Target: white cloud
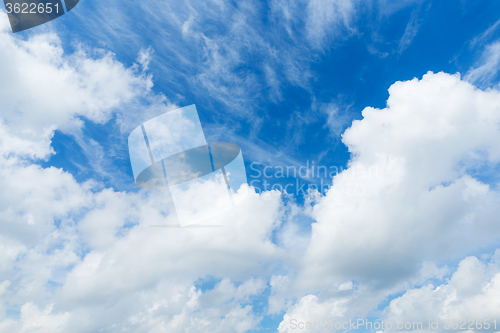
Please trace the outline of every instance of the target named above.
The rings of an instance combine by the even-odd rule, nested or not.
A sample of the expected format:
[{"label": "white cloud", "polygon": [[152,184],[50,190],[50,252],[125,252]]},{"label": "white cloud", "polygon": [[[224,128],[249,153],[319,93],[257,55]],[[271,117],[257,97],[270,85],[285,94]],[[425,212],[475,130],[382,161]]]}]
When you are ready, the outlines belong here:
[{"label": "white cloud", "polygon": [[412,14],[410,19],[405,29],[404,35],[402,37],[399,42],[399,48],[398,52],[401,53],[409,47],[417,34],[420,27],[421,23],[418,17],[418,11],[414,11]]},{"label": "white cloud", "polygon": [[496,41],[486,46],[482,54],[481,59],[477,62],[473,68],[469,69],[465,77],[465,79],[473,83],[481,85],[487,85],[491,84],[497,75],[500,67],[500,42]]},{"label": "white cloud", "polygon": [[46,159],[54,152],[51,146],[51,142],[54,132],[55,127],[49,127],[37,135],[32,132],[34,131],[25,130],[22,137],[13,134],[3,119],[0,119],[0,135],[2,139],[0,142],[0,154],[4,156],[17,156],[22,158],[39,159]]},{"label": "white cloud", "polygon": [[152,55],[154,51],[154,50],[151,46],[146,49],[142,48],[141,49],[138,56],[137,61],[142,67],[143,72],[144,71],[147,71],[149,67],[149,63],[150,63],[152,59]]},{"label": "white cloud", "polygon": [[472,331],[481,331],[475,328],[477,320],[483,324],[485,319],[489,319],[491,329],[495,330],[492,321],[500,319],[500,268],[499,263],[500,253],[498,249],[488,264],[473,256],[463,259],[459,264],[457,269],[447,282],[436,287],[431,284],[418,288],[407,290],[404,295],[391,301],[389,306],[384,311],[384,320],[394,322],[422,322],[424,327],[428,329],[428,321],[435,322],[439,319],[439,330],[432,331],[447,331],[444,326],[450,326],[451,323],[444,320],[457,320],[460,326],[465,319],[467,329],[470,324],[469,320],[473,320]]},{"label": "white cloud", "polygon": [[481,166],[499,165],[500,159],[500,132],[497,125],[500,121],[498,110],[500,103],[500,92],[496,90],[481,91],[456,75],[427,73],[422,79],[394,83],[389,90],[390,96],[384,109],[365,108],[362,120],[356,120],[342,136],[352,155],[349,168],[336,177],[330,192],[314,202],[311,214],[317,222],[313,224],[310,245],[301,259],[296,278],[291,287],[292,294],[313,293],[300,301],[312,304],[299,308],[295,306],[288,310],[285,319],[309,311],[308,306],[326,309],[310,312],[313,318],[328,317],[327,309],[346,296],[336,294],[345,281],[355,280],[359,285],[346,300],[351,318],[356,314],[366,317],[384,298],[407,288],[409,283],[424,283],[429,279],[442,278],[447,272],[446,267],[439,268],[428,260],[443,260],[465,255],[499,238],[500,232],[497,221],[500,205],[498,193],[489,185],[470,176]]},{"label": "white cloud", "polygon": [[[279,196],[269,193],[260,196],[254,193],[233,212],[222,216],[227,227],[216,229],[174,229],[150,228],[149,225],[172,224],[177,222],[164,195],[148,192],[126,193],[100,188],[94,183],[77,183],[71,175],[55,168],[44,168],[12,159],[2,159],[0,184],[3,188],[0,207],[2,219],[0,273],[2,300],[0,316],[10,307],[21,306],[20,319],[6,318],[0,323],[0,332],[26,332],[33,328],[40,332],[86,332],[104,328],[132,328],[136,331],[171,331],[208,330],[216,332],[242,332],[256,326],[260,320],[253,312],[248,298],[260,294],[267,286],[264,280],[252,276],[266,273],[260,263],[280,259],[285,255],[267,239],[270,232],[276,225],[275,217],[280,205]],[[206,276],[227,277],[212,290],[205,293],[191,290],[195,281]],[[244,282],[236,287],[228,278]]]},{"label": "white cloud", "polygon": [[[324,319],[331,319],[340,320],[345,318],[346,313],[348,310],[348,300],[345,298],[338,298],[329,300],[325,302],[319,301],[317,296],[309,295],[304,297],[285,314],[283,321],[279,324],[278,332],[282,333],[289,332],[295,332],[304,331],[304,328],[307,328],[307,322],[311,325],[306,331],[319,332],[322,326],[318,327],[314,331],[314,322],[322,324]],[[304,323],[299,326],[299,322]]]},{"label": "white cloud", "polygon": [[[15,38],[10,34],[2,33],[0,37],[0,71],[5,79],[0,83],[1,115],[11,131],[15,130],[20,140],[29,140],[37,142],[41,139],[47,142],[50,131],[56,128],[66,130],[79,128],[82,124],[78,117],[82,116],[99,123],[105,123],[117,108],[139,96],[147,94],[152,85],[150,77],[124,67],[121,63],[115,60],[113,54],[97,50],[85,50],[81,46],[77,52],[70,55],[65,55],[58,37],[53,33],[32,35],[26,40]],[[0,15],[0,25],[3,31],[7,31],[7,15]]]},{"label": "white cloud", "polygon": [[53,305],[48,305],[42,310],[32,303],[27,303],[21,307],[21,318],[24,323],[20,324],[10,320],[0,323],[0,331],[7,332],[38,332],[43,333],[64,332],[64,329],[68,328],[71,320],[71,316],[69,313],[53,314],[52,315]]},{"label": "white cloud", "polygon": [[471,40],[469,44],[471,49],[472,48],[479,44],[479,45],[483,44],[486,40],[490,38],[496,30],[500,24],[500,20],[498,20],[492,25],[482,33],[478,35]]},{"label": "white cloud", "polygon": [[[364,119],[356,122],[343,134],[343,139],[353,156],[348,169],[335,179],[331,191],[314,206],[313,215],[317,221],[313,226],[311,244],[306,255],[303,282],[316,283],[318,276],[322,285],[331,283],[334,276],[386,283],[409,276],[414,273],[420,260],[454,254],[483,244],[486,234],[497,238],[499,230],[494,222],[498,205],[498,195],[486,185],[469,176],[466,169],[471,158],[476,166],[500,161],[500,133],[496,125],[500,119],[497,109],[500,99],[500,93],[495,90],[483,92],[453,75],[428,73],[422,79],[395,83],[389,90],[390,96],[385,109],[366,108],[363,112]],[[483,152],[477,158],[475,152]],[[344,195],[335,195],[343,190]]]},{"label": "white cloud", "polygon": [[339,138],[345,128],[350,122],[354,114],[350,110],[353,104],[346,104],[342,99],[340,95],[338,100],[333,100],[329,103],[322,104],[318,107],[325,115],[326,113],[327,121],[324,127],[328,127],[331,135],[335,138]]},{"label": "white cloud", "polygon": [[288,300],[287,298],[290,285],[290,280],[289,276],[277,275],[279,276],[272,276],[270,280],[271,291],[271,295],[268,301],[268,314],[277,314],[284,310],[292,304],[291,300]]},{"label": "white cloud", "polygon": [[354,0],[312,0],[308,2],[307,9],[307,28],[309,40],[313,46],[321,48],[324,41],[327,36],[332,35],[337,36],[340,31],[353,31],[352,23],[355,12]]}]

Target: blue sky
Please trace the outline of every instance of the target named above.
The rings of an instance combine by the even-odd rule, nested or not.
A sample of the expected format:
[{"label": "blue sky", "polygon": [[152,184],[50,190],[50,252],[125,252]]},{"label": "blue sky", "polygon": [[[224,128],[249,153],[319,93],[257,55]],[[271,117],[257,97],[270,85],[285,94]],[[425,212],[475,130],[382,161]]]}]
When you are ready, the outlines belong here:
[{"label": "blue sky", "polygon": [[[323,1],[178,1],[82,0],[74,10],[48,24],[13,35],[1,20],[0,53],[2,84],[0,183],[5,189],[1,209],[0,248],[5,254],[0,271],[0,332],[25,332],[33,326],[36,332],[92,331],[183,332],[205,330],[216,332],[291,332],[290,317],[305,321],[365,318],[372,320],[434,320],[435,313],[500,318],[498,306],[500,277],[498,172],[500,163],[499,133],[500,1],[353,0]],[[218,233],[148,228],[151,224],[177,221],[169,198],[135,185],[126,141],[131,131],[145,121],[172,109],[196,104],[207,141],[236,142],[242,149],[248,180],[269,181],[271,185],[332,183],[331,177],[275,177],[279,167],[323,166],[340,172],[330,193],[281,193],[256,188],[239,211],[220,218],[231,226]],[[363,178],[356,170],[366,171],[377,170],[373,177]],[[262,177],[266,167],[274,176]]]},{"label": "blue sky", "polygon": [[[286,3],[226,3],[222,10],[217,4],[183,3],[174,4],[122,2],[118,5],[86,1],[79,5],[79,11],[55,22],[68,34],[61,34],[65,48],[72,50],[76,43],[113,52],[118,60],[126,65],[133,65],[141,48],[153,50],[148,72],[153,75],[154,91],[180,106],[196,104],[209,141],[231,141],[242,145],[247,167],[253,162],[271,166],[301,166],[313,161],[317,165],[345,167],[350,155],[340,140],[340,135],[354,119],[360,119],[363,108],[367,106],[383,108],[388,96],[387,90],[391,84],[421,76],[427,72],[466,73],[480,58],[485,46],[499,35],[496,29],[478,41],[478,37],[497,22],[499,7],[497,2],[451,1],[436,2],[424,1],[385,2],[358,4],[347,26],[340,22],[323,23],[321,39],[307,35],[307,18],[298,14],[304,5],[296,5],[294,16],[285,25],[276,13],[286,7]],[[95,177],[93,156],[85,157],[69,136],[55,136],[54,145],[59,152],[46,164],[62,167],[84,180]],[[116,144],[116,123],[112,121],[102,126],[87,125],[85,135],[99,142],[104,147]],[[106,165],[103,171],[113,173],[117,169],[131,177],[126,149],[115,148],[116,159],[101,161]],[[101,175],[106,185],[129,190],[126,182]],[[172,9],[171,17],[155,16],[148,11],[163,7]],[[182,34],[182,20],[188,20],[191,31],[186,39]],[[201,34],[211,41],[210,47],[202,39]],[[72,147],[67,154],[64,147],[68,145]],[[125,132],[120,137],[123,146]]]}]

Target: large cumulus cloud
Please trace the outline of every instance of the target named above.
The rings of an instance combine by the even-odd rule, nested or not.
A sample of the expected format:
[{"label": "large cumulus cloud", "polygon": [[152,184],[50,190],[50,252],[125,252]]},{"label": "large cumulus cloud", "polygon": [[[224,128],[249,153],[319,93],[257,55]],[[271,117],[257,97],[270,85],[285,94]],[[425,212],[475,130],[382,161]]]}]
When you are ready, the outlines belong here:
[{"label": "large cumulus cloud", "polygon": [[[303,256],[294,287],[300,293],[310,293],[288,310],[280,329],[287,332],[290,328],[286,323],[292,318],[305,317],[306,309],[319,308],[311,312],[313,317],[335,318],[339,316],[367,316],[389,295],[398,293],[414,283],[443,276],[442,271],[428,262],[441,262],[457,260],[488,245],[495,245],[500,235],[498,219],[500,205],[495,174],[500,156],[500,92],[494,89],[484,91],[463,80],[457,75],[427,73],[423,78],[393,84],[389,90],[390,96],[384,109],[365,108],[362,120],[355,121],[342,137],[352,155],[349,168],[335,178],[331,189],[326,196],[317,199],[311,213],[316,221],[312,226],[310,244]],[[352,290],[340,292],[338,288],[347,281],[354,283]]]}]

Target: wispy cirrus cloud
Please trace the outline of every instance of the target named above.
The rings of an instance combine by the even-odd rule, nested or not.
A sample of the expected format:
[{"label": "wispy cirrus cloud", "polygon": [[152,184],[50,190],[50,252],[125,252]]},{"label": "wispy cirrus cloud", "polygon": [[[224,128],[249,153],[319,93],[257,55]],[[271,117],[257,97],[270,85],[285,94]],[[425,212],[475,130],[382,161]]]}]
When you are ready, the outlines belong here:
[{"label": "wispy cirrus cloud", "polygon": [[499,26],[500,24],[500,20],[498,20],[492,25],[482,33],[477,36],[476,36],[469,42],[470,48],[474,48],[474,47],[478,46],[486,41],[492,36]]},{"label": "wispy cirrus cloud", "polygon": [[465,79],[473,83],[483,86],[491,85],[494,81],[497,76],[500,69],[500,41],[496,41],[486,46],[482,52],[480,60],[470,69],[468,71],[465,76]]},{"label": "wispy cirrus cloud", "polygon": [[399,42],[399,46],[398,53],[401,53],[400,54],[406,50],[411,44],[413,40],[416,36],[422,22],[421,18],[419,18],[419,11],[415,10],[412,14],[410,19],[405,29],[404,35],[401,38]]},{"label": "wispy cirrus cloud", "polygon": [[351,35],[355,30],[353,23],[355,16],[355,2],[351,0],[310,0],[307,5],[307,22],[306,26],[308,33],[308,37],[313,47],[320,48],[324,45],[325,40],[332,35],[337,38],[343,34]]}]

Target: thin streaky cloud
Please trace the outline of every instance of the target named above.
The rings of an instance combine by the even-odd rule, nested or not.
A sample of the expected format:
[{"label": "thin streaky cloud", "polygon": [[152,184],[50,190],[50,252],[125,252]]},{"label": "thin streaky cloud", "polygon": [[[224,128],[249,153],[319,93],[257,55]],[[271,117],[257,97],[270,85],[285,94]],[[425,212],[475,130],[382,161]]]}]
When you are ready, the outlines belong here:
[{"label": "thin streaky cloud", "polygon": [[479,35],[475,37],[469,42],[469,46],[470,48],[474,48],[484,43],[496,30],[500,24],[500,19],[497,21],[482,33]]},{"label": "thin streaky cloud", "polygon": [[465,79],[473,83],[483,86],[492,84],[497,76],[500,69],[500,41],[496,41],[486,46],[483,52],[482,52],[480,60],[470,69],[468,71],[465,76]]},{"label": "thin streaky cloud", "polygon": [[416,9],[412,14],[410,19],[405,29],[404,35],[402,37],[399,42],[399,46],[398,53],[400,54],[404,52],[411,44],[414,38],[415,38],[422,23],[420,18],[418,17],[419,13]]}]

